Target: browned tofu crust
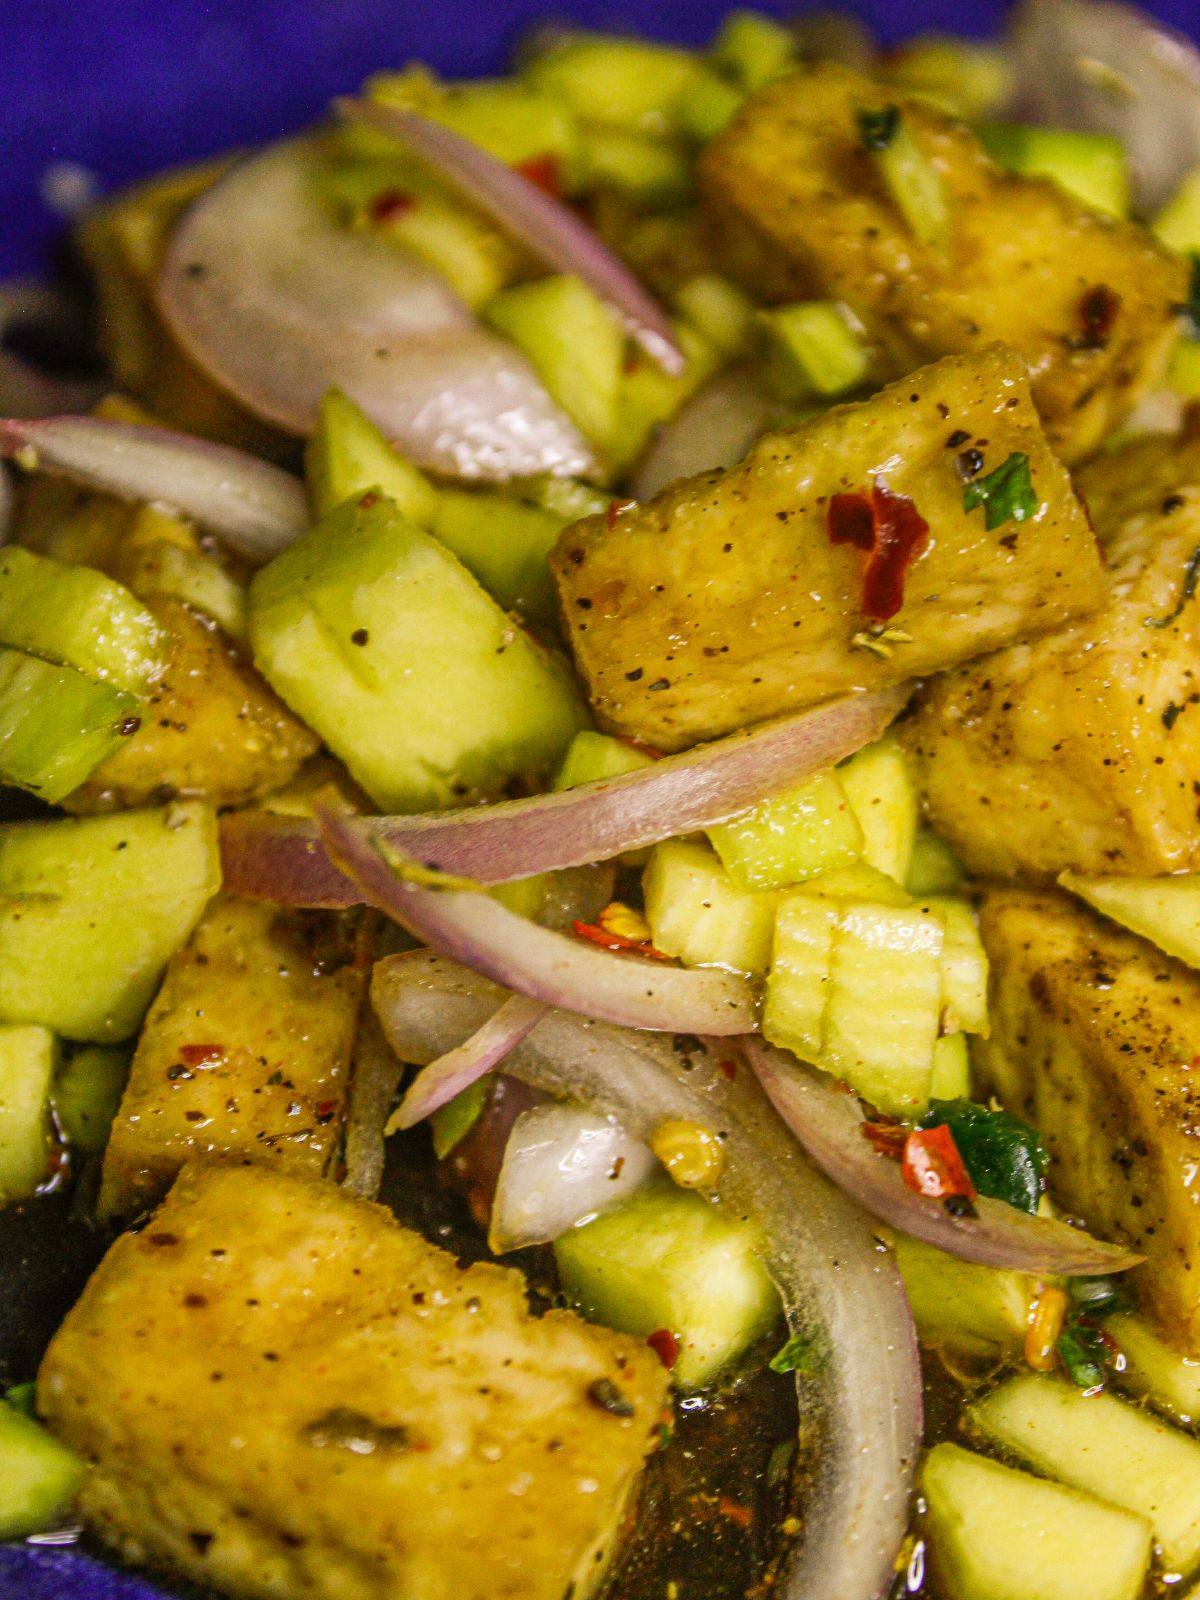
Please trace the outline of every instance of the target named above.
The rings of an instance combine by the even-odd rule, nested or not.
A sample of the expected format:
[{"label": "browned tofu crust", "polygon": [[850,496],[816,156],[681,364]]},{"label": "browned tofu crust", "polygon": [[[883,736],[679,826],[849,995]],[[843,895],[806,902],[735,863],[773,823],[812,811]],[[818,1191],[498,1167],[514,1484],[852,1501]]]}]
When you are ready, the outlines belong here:
[{"label": "browned tofu crust", "polygon": [[52,1343],[39,1376],[39,1410],[53,1430],[92,1464],[80,1502],[87,1524],[130,1559],[159,1563],[230,1594],[292,1600],[559,1600],[592,1592],[663,1414],[667,1375],[647,1346],[561,1311],[531,1317],[520,1272],[487,1264],[463,1269],[386,1212],[324,1182],[251,1166],[190,1166],[145,1230],[118,1239]]},{"label": "browned tofu crust", "polygon": [[1175,1347],[1200,1357],[1200,1212],[1194,1191],[1200,1164],[1200,975],[1145,942],[1114,927],[1058,892],[995,888],[984,895],[980,926],[990,963],[990,1038],[973,1042],[982,1088],[997,1093],[1007,1108],[1037,1125],[1052,1156],[1050,1179],[1053,1196],[1103,1236],[1121,1238],[1148,1258],[1133,1274],[1140,1303]]},{"label": "browned tofu crust", "polygon": [[[1177,335],[1177,309],[1186,296],[1186,267],[1163,250],[1143,227],[1100,216],[1047,180],[1002,174],[966,126],[840,66],[825,64],[775,82],[751,98],[739,116],[701,154],[698,173],[721,262],[756,292],[781,300],[832,296],[847,303],[865,323],[886,376],[909,370],[937,357],[1000,340],[1019,350],[1030,366],[1035,398],[1055,451],[1070,462],[1086,456],[1162,373]],[[940,176],[950,217],[944,245],[923,244],[906,226],[860,136],[858,113],[899,105],[906,129]]]},{"label": "browned tofu crust", "polygon": [[[1100,603],[1105,590],[1095,541],[1065,471],[1047,447],[1019,357],[998,347],[931,365],[860,404],[835,408],[801,427],[765,436],[735,468],[675,483],[648,502],[583,520],[564,531],[551,558],[565,627],[601,726],[670,752],[841,693],[882,687],[952,665],[1015,637],[1045,632]],[[864,552],[830,537],[830,500],[837,494],[870,493],[876,485],[911,500],[929,526],[929,539],[904,576],[903,603],[883,634],[864,612]],[[983,510],[964,508],[964,470],[985,476],[1017,452],[1027,456],[1038,506],[1032,517],[987,530]]]},{"label": "browned tofu crust", "polygon": [[[1115,454],[1095,473],[1109,600],[1102,609],[1052,636],[1015,645],[949,672],[929,686],[901,735],[914,755],[931,819],[975,872],[989,876],[1056,875],[1066,867],[1093,874],[1158,874],[1200,867],[1200,599],[1188,597],[1198,578],[1192,561],[1200,545],[1200,459],[1194,449],[1174,455],[1158,444]],[[1085,494],[1093,475],[1081,474]]]},{"label": "browned tofu crust", "polygon": [[280,1168],[319,1175],[326,1171],[340,1141],[355,1035],[370,968],[354,937],[359,916],[283,911],[274,906],[218,897],[209,907],[188,944],[169,963],[160,991],[146,1018],[104,1159],[99,1209],[102,1216],[131,1217],[159,1200],[185,1162],[195,1156],[216,1152],[240,1153]]},{"label": "browned tofu crust", "polygon": [[141,726],[63,804],[76,814],[123,809],[173,796],[205,796],[219,807],[242,805],[287,783],[321,741],[288,710],[254,669],[213,624],[180,602],[153,597],[145,603],[168,632],[168,666],[143,707]]}]

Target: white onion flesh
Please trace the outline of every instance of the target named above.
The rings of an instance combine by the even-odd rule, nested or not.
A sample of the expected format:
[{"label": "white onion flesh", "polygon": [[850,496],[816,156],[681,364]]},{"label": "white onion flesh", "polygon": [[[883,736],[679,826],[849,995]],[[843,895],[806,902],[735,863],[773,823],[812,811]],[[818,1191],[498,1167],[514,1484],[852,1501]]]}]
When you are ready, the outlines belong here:
[{"label": "white onion flesh", "polygon": [[404,454],[422,466],[450,476],[491,479],[546,472],[585,476],[596,469],[592,450],[517,349],[483,328],[439,274],[402,248],[369,232],[339,227],[314,193],[319,161],[313,147],[298,140],[270,147],[239,164],[195,201],[175,229],[157,287],[158,304],[174,335],[208,375],[256,414],[293,433],[308,433],[325,390],[337,385],[353,398]]},{"label": "white onion flesh", "polygon": [[735,367],[723,370],[701,387],[662,428],[642,459],[633,480],[633,494],[640,500],[650,499],[670,482],[717,468],[727,468],[738,462],[779,412],[778,406],[748,371]]},{"label": "white onion flesh", "polygon": [[519,917],[483,892],[428,887],[404,877],[384,859],[361,820],[318,807],[317,820],[323,842],[334,862],[356,882],[363,899],[405,927],[417,940],[530,999],[629,1027],[684,1033],[734,1034],[757,1029],[757,996],[751,983],[742,976],[716,970],[687,970],[635,957],[627,958]]},{"label": "white onion flesh", "polygon": [[[887,1589],[907,1526],[910,1488],[921,1429],[921,1383],[916,1341],[903,1286],[891,1255],[879,1245],[863,1212],[841,1194],[808,1162],[743,1067],[731,1081],[718,1063],[720,1055],[690,1042],[631,1032],[552,1010],[507,1061],[504,1071],[552,1095],[617,1119],[630,1135],[647,1143],[661,1122],[679,1117],[721,1130],[726,1158],[718,1193],[720,1204],[755,1221],[766,1239],[767,1264],[779,1289],[792,1332],[814,1339],[823,1358],[816,1378],[796,1377],[805,1426],[819,1428],[817,1479],[804,1510],[804,1538],[777,1590],[782,1600],[873,1600]],[[421,951],[386,959],[375,968],[371,998],[397,1053],[416,1062],[431,1060],[462,1041],[496,1008],[503,992],[462,967]]]},{"label": "white onion flesh", "polygon": [[555,1102],[526,1111],[516,1122],[508,1141],[493,1204],[488,1245],[496,1254],[553,1241],[574,1227],[613,1207],[643,1184],[659,1164],[647,1145],[631,1136],[618,1121],[567,1103]]},{"label": "white onion flesh", "polygon": [[[533,798],[421,816],[368,818],[365,825],[384,843],[441,870],[493,884],[601,860],[718,823],[836,763],[879,736],[904,706],[912,687],[903,684],[895,689],[846,697],[663,759],[628,774]],[[311,907],[342,908],[362,900],[356,888],[330,861],[311,820],[246,809],[221,819],[222,864],[226,889],[247,898]]]},{"label": "white onion flesh", "polygon": [[1023,0],[1014,13],[1011,30],[1020,95],[1017,112],[1028,120],[1113,135],[1122,140],[1129,158],[1139,210],[1148,215],[1160,207],[1200,159],[1200,53],[1191,42],[1137,8],[1117,0]]},{"label": "white onion flesh", "polygon": [[250,454],[166,429],[85,416],[63,415],[36,420],[0,419],[0,452],[31,470],[43,471],[127,500],[167,506],[223,538],[230,546],[254,561],[265,561],[294,540],[308,526],[309,514],[304,488],[296,477]]}]

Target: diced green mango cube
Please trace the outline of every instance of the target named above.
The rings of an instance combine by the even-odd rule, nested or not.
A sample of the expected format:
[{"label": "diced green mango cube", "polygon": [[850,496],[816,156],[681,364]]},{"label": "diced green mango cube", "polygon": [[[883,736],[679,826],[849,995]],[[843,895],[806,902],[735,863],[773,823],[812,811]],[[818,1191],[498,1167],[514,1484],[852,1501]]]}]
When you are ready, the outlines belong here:
[{"label": "diced green mango cube", "polygon": [[770,889],[786,887],[855,861],[863,850],[864,834],[837,772],[827,771],[780,795],[763,802],[730,821],[707,830],[721,861],[739,885],[747,889]]},{"label": "diced green mango cube", "polygon": [[737,886],[710,847],[698,841],[675,839],[654,846],[643,879],[646,915],[654,947],[690,966],[715,966],[758,975],[765,974],[770,963],[777,896],[771,893],[745,891]]},{"label": "diced green mango cube", "polygon": [[38,1026],[0,1027],[0,1203],[26,1197],[34,1193],[47,1174],[51,1130],[49,1116],[50,1087],[58,1056],[58,1042],[50,1031]]}]

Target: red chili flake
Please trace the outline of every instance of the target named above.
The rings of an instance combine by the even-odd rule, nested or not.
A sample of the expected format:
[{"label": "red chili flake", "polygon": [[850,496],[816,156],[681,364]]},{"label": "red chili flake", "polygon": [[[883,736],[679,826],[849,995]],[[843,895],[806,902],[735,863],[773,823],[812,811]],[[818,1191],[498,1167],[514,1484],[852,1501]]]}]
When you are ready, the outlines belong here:
[{"label": "red chili flake", "polygon": [[717,1507],[719,1514],[742,1529],[747,1529],[752,1525],[754,1515],[752,1510],[733,1501],[723,1495],[718,1501]]},{"label": "red chili flake", "polygon": [[631,938],[609,930],[597,924],[591,924],[576,920],[573,924],[575,934],[581,938],[611,951],[632,953],[656,960],[664,961],[672,959],[654,947],[650,941]]},{"label": "red chili flake", "polygon": [[917,1193],[933,1199],[959,1198],[973,1201],[977,1192],[964,1165],[949,1127],[944,1124],[927,1129],[915,1130],[909,1133],[904,1143],[902,1170],[904,1180],[908,1187]]},{"label": "red chili flake", "polygon": [[660,1328],[650,1334],[646,1342],[658,1357],[665,1369],[672,1370],[677,1363],[681,1350],[680,1341],[674,1333],[665,1328]]},{"label": "red chili flake", "polygon": [[865,1122],[860,1125],[860,1133],[871,1142],[878,1153],[896,1160],[902,1159],[908,1131],[901,1123]]},{"label": "red chili flake", "polygon": [[372,222],[379,224],[384,224],[395,221],[414,208],[417,202],[413,195],[397,189],[388,189],[379,194],[370,204],[369,215]]},{"label": "red chili flake", "polygon": [[629,736],[617,736],[618,742],[653,761],[663,760],[663,752],[637,738]]},{"label": "red chili flake", "polygon": [[316,1103],[314,1110],[316,1119],[322,1125],[326,1124],[332,1119],[338,1108],[337,1100],[324,1100]]},{"label": "red chili flake", "polygon": [[522,176],[541,190],[555,198],[561,198],[562,194],[561,168],[557,156],[551,153],[544,153],[524,160],[515,164],[515,170]]},{"label": "red chili flake", "polygon": [[224,1048],[218,1044],[195,1044],[181,1046],[178,1053],[184,1064],[194,1067],[221,1059],[224,1055]]},{"label": "red chili flake", "polygon": [[830,498],[827,515],[828,538],[836,545],[849,543],[867,554],[860,607],[863,614],[874,621],[887,621],[903,607],[905,578],[909,568],[925,547],[930,527],[909,497],[892,493],[881,480],[876,480],[869,494],[862,492],[838,494]]},{"label": "red chili flake", "polygon": [[733,1060],[729,1059],[722,1059],[717,1062],[717,1067],[728,1080],[732,1082],[736,1080],[738,1071],[737,1063]]},{"label": "red chili flake", "polygon": [[637,502],[632,499],[612,499],[609,504],[605,514],[606,525],[610,530],[614,525],[619,515],[635,506]]},{"label": "red chili flake", "polygon": [[1097,350],[1103,349],[1112,330],[1121,301],[1121,296],[1104,283],[1087,290],[1080,301],[1079,312],[1083,333],[1081,343],[1083,348]]}]

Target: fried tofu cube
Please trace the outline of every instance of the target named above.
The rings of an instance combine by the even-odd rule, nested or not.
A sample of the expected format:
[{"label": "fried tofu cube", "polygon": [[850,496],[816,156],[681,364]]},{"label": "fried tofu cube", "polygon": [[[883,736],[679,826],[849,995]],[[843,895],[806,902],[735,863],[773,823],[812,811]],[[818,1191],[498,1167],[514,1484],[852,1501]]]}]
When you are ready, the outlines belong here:
[{"label": "fried tofu cube", "polygon": [[210,904],[188,944],[172,959],[144,1024],[104,1159],[99,1211],[105,1217],[130,1217],[158,1201],[187,1160],[213,1151],[239,1153],[285,1169],[321,1176],[337,1153],[350,1077],[351,1058],[369,970],[355,948],[356,915],[286,912],[270,905],[219,897]]},{"label": "fried tofu cube", "polygon": [[77,814],[133,807],[168,796],[207,796],[218,807],[242,805],[289,782],[320,745],[319,739],[283,705],[266,683],[214,625],[179,601],[154,597],[145,603],[168,633],[168,666],[147,700],[140,727],[62,804]]},{"label": "fried tofu cube", "polygon": [[79,1504],[87,1524],[130,1560],[156,1562],[223,1592],[272,1600],[559,1600],[594,1592],[645,1458],[657,1441],[668,1376],[648,1346],[560,1311],[530,1315],[521,1273],[487,1263],[464,1268],[383,1210],[326,1183],[258,1166],[190,1165],[146,1229],[117,1240],[49,1348],[39,1376],[39,1410],[53,1431],[92,1465]]},{"label": "fried tofu cube", "polygon": [[[670,752],[848,691],[880,688],[952,665],[1013,638],[1046,631],[1099,604],[1105,591],[1095,541],[1064,470],[1047,447],[1019,356],[998,347],[933,365],[859,404],[838,407],[797,428],[765,436],[736,467],[672,484],[648,502],[584,520],[565,530],[551,558],[565,624],[594,708],[604,728]],[[876,608],[865,578],[876,557],[842,536],[830,500],[847,495],[865,506],[876,493],[909,499],[930,530],[900,574],[902,603],[883,627],[863,610]],[[989,475],[1017,455],[1027,458],[1037,508],[1024,521],[1007,520],[989,530],[983,507],[967,510],[962,452],[976,476]]]},{"label": "fried tofu cube", "polygon": [[[1086,874],[1160,874],[1200,868],[1200,652],[1200,599],[1192,600],[1200,542],[1200,476],[1176,493],[1163,493],[1166,469],[1137,445],[1122,465],[1130,483],[1144,482],[1140,496],[1132,488],[1099,495],[1109,530],[1124,510],[1129,513],[1104,540],[1109,598],[1103,609],[1051,636],[1013,646],[950,671],[927,687],[900,736],[915,756],[930,818],[974,871],[987,877],[1050,876],[1070,868]],[[1115,484],[1121,451],[1102,470]]]},{"label": "fried tofu cube", "polygon": [[[1178,333],[1178,307],[1186,298],[1186,267],[1139,226],[1095,213],[1049,180],[1008,175],[997,169],[967,126],[838,65],[825,64],[775,82],[751,98],[739,116],[705,148],[699,163],[700,186],[722,266],[769,299],[836,298],[850,306],[867,329],[885,374],[898,374],[941,356],[1001,340],[1021,353],[1031,369],[1035,398],[1055,451],[1070,462],[1086,456],[1164,372]],[[940,180],[949,223],[944,242],[924,242],[909,229],[860,133],[859,114],[876,112],[898,106],[904,129]]]},{"label": "fried tofu cube", "polygon": [[991,967],[989,1039],[973,1041],[978,1085],[1039,1128],[1052,1157],[1049,1178],[1052,1196],[1096,1232],[1125,1241],[1148,1258],[1131,1279],[1142,1304],[1174,1347],[1200,1357],[1200,1215],[1193,1182],[1200,1165],[1200,1076],[1196,1042],[1200,1039],[1200,976],[1146,942],[1113,927],[1059,892],[995,887],[983,899],[980,924]]}]

